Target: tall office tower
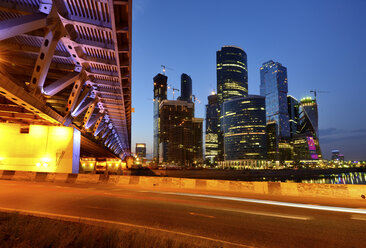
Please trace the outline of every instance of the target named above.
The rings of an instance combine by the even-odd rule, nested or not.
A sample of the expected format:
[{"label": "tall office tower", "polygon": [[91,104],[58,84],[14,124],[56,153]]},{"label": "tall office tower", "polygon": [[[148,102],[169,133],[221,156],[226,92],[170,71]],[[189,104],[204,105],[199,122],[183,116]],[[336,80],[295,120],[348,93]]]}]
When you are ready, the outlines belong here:
[{"label": "tall office tower", "polygon": [[202,129],[203,119],[194,118],[194,104],[185,101],[175,100],[165,100],[160,105],[160,163],[167,163],[185,166],[190,166],[196,162],[202,162]]},{"label": "tall office tower", "polygon": [[271,161],[275,161],[279,160],[278,158],[279,154],[278,143],[277,127],[277,123],[274,121],[270,121],[266,123],[266,127],[267,143],[267,160]]},{"label": "tall office tower", "polygon": [[307,97],[300,100],[299,111],[298,129],[297,134],[293,139],[294,145],[295,161],[308,160],[317,160],[322,157],[319,143],[318,128],[318,109],[316,100],[309,97]]},{"label": "tall office tower", "polygon": [[[232,99],[236,97],[246,97],[248,94],[248,78],[247,59],[247,55],[244,50],[238,47],[234,46],[224,46],[216,53],[217,67],[217,87],[218,103],[220,107],[220,111],[219,115],[222,119],[221,109],[224,102]],[[223,153],[223,131],[221,127],[219,121],[218,138],[218,160],[224,160]]]},{"label": "tall office tower", "polygon": [[290,137],[294,137],[295,134],[296,136],[299,116],[299,103],[297,99],[290,95],[288,95],[287,98],[288,107],[289,121],[290,133]]},{"label": "tall office tower", "polygon": [[203,162],[203,123],[204,119],[202,118],[192,118],[192,152],[193,152],[192,156],[193,164],[202,164]]},{"label": "tall office tower", "polygon": [[208,96],[208,103],[206,106],[206,126],[205,131],[206,129],[205,144],[205,159],[207,159],[212,163],[217,160],[218,152],[218,142],[219,112],[218,95],[213,93],[212,95]]},{"label": "tall office tower", "polygon": [[183,101],[192,102],[192,80],[190,76],[184,73],[181,76],[181,96],[179,100]]},{"label": "tall office tower", "polygon": [[271,60],[263,64],[260,70],[260,76],[261,80],[260,87],[260,95],[265,96],[266,100],[266,115],[267,121],[276,121],[277,125],[279,138],[286,138],[290,137],[290,131],[288,110],[287,97],[288,87],[287,72],[287,68],[283,66],[279,63]]},{"label": "tall office tower", "polygon": [[302,98],[300,102],[300,108],[299,121],[300,133],[304,133],[305,132],[312,135],[312,136],[319,137],[318,132],[318,108],[317,104],[316,99],[312,99],[311,97],[305,97],[307,98]]},{"label": "tall office tower", "polygon": [[135,154],[138,156],[136,157],[142,158],[146,158],[146,143],[136,143]]},{"label": "tall office tower", "polygon": [[154,131],[153,150],[153,161],[155,162],[159,162],[159,143],[160,145],[159,137],[160,129],[159,110],[159,106],[162,101],[167,99],[167,81],[168,77],[159,73],[153,78],[154,84],[154,124],[153,122],[154,127]]},{"label": "tall office tower", "polygon": [[217,65],[217,81],[218,101],[220,105],[224,102],[232,99],[236,97],[242,97],[248,95],[248,81],[247,60],[247,56],[244,50],[238,47],[232,46],[224,46],[216,53]]},{"label": "tall office tower", "polygon": [[238,97],[223,103],[222,111],[223,117],[221,118],[224,137],[224,155],[225,161],[229,160],[256,160],[265,159],[267,152],[266,127],[265,104],[265,98],[261,96],[250,95],[247,97]]}]

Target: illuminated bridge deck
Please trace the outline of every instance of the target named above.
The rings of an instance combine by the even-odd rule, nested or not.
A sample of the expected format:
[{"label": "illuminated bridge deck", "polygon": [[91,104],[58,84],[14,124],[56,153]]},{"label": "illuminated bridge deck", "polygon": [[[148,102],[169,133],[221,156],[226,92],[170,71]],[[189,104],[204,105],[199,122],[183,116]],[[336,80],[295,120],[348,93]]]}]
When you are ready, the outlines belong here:
[{"label": "illuminated bridge deck", "polygon": [[122,157],[130,152],[131,132],[131,29],[132,1],[94,0],[0,0],[0,122],[27,124],[56,125],[73,126],[82,132],[82,150],[87,154],[96,154],[106,152]]}]

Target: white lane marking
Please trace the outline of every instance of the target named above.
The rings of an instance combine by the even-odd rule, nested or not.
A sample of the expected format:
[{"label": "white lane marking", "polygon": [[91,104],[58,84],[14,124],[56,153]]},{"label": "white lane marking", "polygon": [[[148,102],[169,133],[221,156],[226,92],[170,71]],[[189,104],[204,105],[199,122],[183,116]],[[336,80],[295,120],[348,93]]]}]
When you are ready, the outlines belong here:
[{"label": "white lane marking", "polygon": [[366,216],[360,215],[353,215],[352,214],[351,219],[355,220],[359,220],[366,221]]},{"label": "white lane marking", "polygon": [[8,208],[4,208],[0,207],[0,211],[11,212],[15,212],[23,214],[30,214],[41,217],[46,217],[56,219],[60,219],[60,218],[71,221],[84,222],[91,222],[117,225],[130,227],[143,229],[155,231],[159,231],[183,236],[196,238],[210,241],[219,242],[223,244],[240,247],[251,248],[254,246],[242,245],[244,244],[235,243],[227,241],[215,239],[203,236],[186,233],[182,232],[174,231],[146,226],[127,223],[122,222],[114,221],[99,219],[84,217],[68,215],[58,214],[46,212],[27,210]]},{"label": "white lane marking", "polygon": [[196,197],[216,199],[236,201],[243,202],[256,203],[260,204],[273,205],[291,207],[310,209],[316,210],[329,211],[338,212],[351,213],[362,214],[366,214],[366,209],[347,208],[343,207],[326,206],[322,205],[307,204],[297,203],[283,202],[267,200],[252,199],[248,198],[232,197],[227,196],[209,195],[197,194],[187,193],[165,192],[150,191],[151,193],[155,193],[173,195],[178,195]]},{"label": "white lane marking", "polygon": [[195,216],[199,216],[209,218],[217,218],[215,216],[207,215],[193,212],[189,212],[189,214]]},{"label": "white lane marking", "polygon": [[313,219],[311,217],[303,216],[292,215],[282,214],[273,213],[265,212],[254,211],[246,210],[227,209],[225,208],[221,209],[221,208],[217,210],[221,210],[234,212],[237,212],[254,215],[258,215],[272,217],[283,218],[299,220],[309,220]]}]

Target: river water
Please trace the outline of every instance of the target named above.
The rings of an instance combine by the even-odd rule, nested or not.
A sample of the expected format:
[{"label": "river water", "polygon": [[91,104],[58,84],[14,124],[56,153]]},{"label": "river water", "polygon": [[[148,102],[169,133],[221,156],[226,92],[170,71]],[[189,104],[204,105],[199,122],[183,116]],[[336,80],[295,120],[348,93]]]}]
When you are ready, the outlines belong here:
[{"label": "river water", "polygon": [[309,179],[310,178],[305,179],[295,180],[295,182],[310,183],[331,184],[365,184],[366,186],[366,173],[364,172],[347,172],[349,173],[334,174],[324,175],[320,175],[316,177]]}]

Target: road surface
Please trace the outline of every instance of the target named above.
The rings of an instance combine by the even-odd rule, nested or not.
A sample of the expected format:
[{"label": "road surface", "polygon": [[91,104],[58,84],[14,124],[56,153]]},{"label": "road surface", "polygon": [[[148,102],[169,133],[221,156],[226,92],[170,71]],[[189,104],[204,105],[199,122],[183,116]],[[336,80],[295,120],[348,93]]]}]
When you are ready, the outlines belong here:
[{"label": "road surface", "polygon": [[37,215],[52,217],[59,217],[74,220],[84,218],[93,222],[129,227],[144,228],[200,238],[220,241],[228,247],[240,244],[244,247],[250,246],[257,247],[366,247],[366,205],[361,201],[357,208],[357,202],[350,207],[345,201],[344,205],[348,208],[341,208],[341,202],[332,207],[325,207],[321,205],[300,203],[287,203],[281,199],[277,201],[260,200],[229,195],[215,195],[199,192],[191,192],[163,191],[155,188],[144,189],[133,186],[90,185],[60,184],[11,181],[0,180],[0,211],[20,211]]}]

